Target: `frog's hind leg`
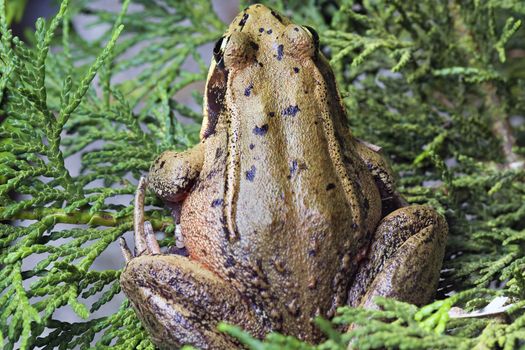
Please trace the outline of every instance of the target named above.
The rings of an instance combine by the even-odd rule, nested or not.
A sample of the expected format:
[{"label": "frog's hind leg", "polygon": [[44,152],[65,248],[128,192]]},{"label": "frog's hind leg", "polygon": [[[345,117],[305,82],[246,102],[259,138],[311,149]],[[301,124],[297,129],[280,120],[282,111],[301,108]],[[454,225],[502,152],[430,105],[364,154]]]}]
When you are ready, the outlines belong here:
[{"label": "frog's hind leg", "polygon": [[241,326],[255,336],[262,337],[268,330],[248,301],[244,299],[236,289],[203,266],[185,257],[176,255],[144,255],[130,260],[121,278],[121,285],[155,344],[162,349],[177,349],[187,344],[203,349],[234,349],[240,347],[233,338],[216,330],[218,323],[222,321]]},{"label": "frog's hind leg", "polygon": [[381,221],[375,233],[365,261],[361,265],[355,278],[349,293],[349,302],[354,306],[374,307],[373,297],[378,296],[389,297],[419,305],[425,304],[431,300],[436,289],[443,258],[448,230],[446,220],[430,207],[415,205],[398,209],[387,216]]}]

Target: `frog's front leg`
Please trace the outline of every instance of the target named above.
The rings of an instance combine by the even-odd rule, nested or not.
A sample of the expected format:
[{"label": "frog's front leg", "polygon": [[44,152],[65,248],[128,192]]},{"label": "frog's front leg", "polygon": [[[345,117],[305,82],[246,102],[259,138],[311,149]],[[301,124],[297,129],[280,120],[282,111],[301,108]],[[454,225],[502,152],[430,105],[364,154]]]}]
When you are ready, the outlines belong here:
[{"label": "frog's front leg", "polygon": [[135,201],[135,243],[137,256],[133,257],[122,238],[121,245],[127,264],[120,278],[121,286],[156,346],[162,349],[177,349],[186,344],[192,345],[202,349],[231,349],[240,347],[233,339],[226,335],[217,331],[217,324],[222,321],[242,326],[256,336],[263,337],[268,330],[256,311],[238,291],[215,274],[196,262],[182,256],[161,254],[151,225],[143,219],[143,201],[146,181],[141,178]]},{"label": "frog's front leg", "polygon": [[203,144],[199,143],[193,147],[183,152],[169,151],[163,152],[153,163],[150,169],[148,180],[151,187],[160,198],[167,202],[176,203],[183,200],[197,179],[202,168],[204,155]]},{"label": "frog's front leg", "polygon": [[[203,165],[204,151],[203,143],[199,143],[193,147],[182,152],[170,151],[163,152],[152,164],[148,177],[148,181],[150,186],[157,195],[172,208],[172,214],[176,224],[180,224],[180,216],[182,203],[198,178]],[[135,225],[135,233],[143,228],[143,223],[139,223]],[[137,196],[141,191],[140,185],[137,191]],[[181,248],[178,240],[176,248]],[[136,239],[141,239],[139,235]],[[180,236],[175,238],[181,239]],[[138,210],[136,205],[135,210]],[[139,216],[135,215],[136,219]],[[144,193],[145,187],[142,191]]]},{"label": "frog's front leg", "polygon": [[349,293],[349,301],[352,306],[374,307],[372,299],[376,296],[383,296],[393,298],[418,305],[428,303],[432,298],[437,286],[444,253],[448,229],[445,219],[431,208],[426,206],[415,205],[401,208],[391,213],[381,221],[375,233],[365,261],[362,262]]}]

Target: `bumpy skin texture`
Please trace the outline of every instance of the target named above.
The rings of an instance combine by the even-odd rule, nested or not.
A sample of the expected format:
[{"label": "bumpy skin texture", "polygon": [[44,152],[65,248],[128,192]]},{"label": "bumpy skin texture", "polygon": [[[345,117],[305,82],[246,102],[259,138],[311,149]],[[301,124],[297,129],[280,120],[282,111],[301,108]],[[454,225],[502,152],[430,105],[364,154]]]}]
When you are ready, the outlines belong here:
[{"label": "bumpy skin texture", "polygon": [[156,189],[158,196],[168,202],[178,202],[184,199],[187,194],[198,177],[202,168],[203,158],[202,144],[199,144],[194,147],[183,152],[168,151],[162,154],[162,157],[157,158],[151,168],[149,177],[151,186]]},{"label": "bumpy skin texture", "polygon": [[447,225],[443,217],[429,207],[416,205],[398,209],[387,216],[381,221],[372,239],[367,258],[361,265],[350,289],[348,297],[348,303],[353,306],[363,306],[369,308],[374,308],[372,298],[379,295],[398,299],[418,305],[424,304],[431,300],[436,288],[438,274],[435,270],[436,266],[441,266],[446,241]]},{"label": "bumpy skin texture", "polygon": [[218,334],[215,330],[218,320],[241,325],[253,334],[263,337],[266,325],[260,322],[250,304],[230,285],[210,271],[184,257],[173,255],[165,255],[153,256],[143,255],[131,260],[126,268],[127,278],[122,279],[122,286],[131,300],[144,302],[134,302],[134,306],[144,325],[150,332],[153,342],[160,348],[173,349],[185,344],[191,344],[199,348],[226,349],[238,348],[238,344],[232,338]]},{"label": "bumpy skin texture", "polygon": [[398,208],[405,202],[395,192],[393,177],[386,162],[375,148],[351,136],[343,106],[329,64],[319,50],[315,32],[298,25],[262,5],[252,5],[239,14],[217,46],[208,77],[200,144],[185,153],[164,152],[153,165],[149,176],[152,187],[163,200],[182,202],[181,228],[190,257],[147,255],[131,259],[122,275],[121,284],[157,345],[169,348],[191,343],[202,348],[232,348],[232,340],[214,330],[217,322],[223,320],[240,325],[259,338],[269,331],[279,331],[314,343],[322,338],[311,321],[315,316],[331,317],[337,307],[348,303],[369,305],[372,295],[385,295],[419,303],[427,302],[436,288],[448,229],[443,219],[429,207]]}]

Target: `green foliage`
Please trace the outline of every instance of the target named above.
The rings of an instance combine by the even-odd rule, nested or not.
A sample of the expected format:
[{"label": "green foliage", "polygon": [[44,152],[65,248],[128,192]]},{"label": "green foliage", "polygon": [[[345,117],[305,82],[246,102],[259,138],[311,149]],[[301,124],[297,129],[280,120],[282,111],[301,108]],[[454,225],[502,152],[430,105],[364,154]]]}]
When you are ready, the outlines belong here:
[{"label": "green foliage", "polygon": [[[154,348],[126,300],[116,312],[93,316],[119,295],[119,270],[95,270],[94,263],[102,253],[120,254],[114,242],[132,228],[132,206],[130,202],[139,176],[146,173],[154,156],[167,149],[184,149],[197,142],[203,86],[208,64],[200,52],[209,52],[226,27],[216,16],[209,1],[145,0],[124,1],[120,13],[91,8],[86,0],[63,1],[58,14],[50,21],[38,20],[34,37],[24,43],[9,33],[5,0],[0,2],[0,267],[0,339],[5,349],[114,347],[123,349]],[[469,348],[512,349],[525,341],[525,170],[525,125],[510,123],[525,116],[524,6],[518,1],[348,1],[266,1],[295,20],[318,29],[325,52],[330,57],[348,112],[350,125],[357,136],[382,146],[400,176],[399,189],[411,203],[430,203],[448,218],[450,233],[442,279],[435,303],[421,307],[379,298],[380,310],[342,308],[332,322],[317,320],[329,339],[319,345],[311,345],[277,334],[271,334],[263,341],[255,340],[233,326],[221,325],[221,329],[237,337],[251,349],[345,349],[349,342],[358,349],[387,348],[419,349],[436,348]],[[496,296],[506,296],[514,304],[503,317],[450,319],[447,312],[455,306],[470,310],[481,308]],[[148,195],[145,203],[151,207],[146,214],[156,230],[173,233],[172,217],[155,196]],[[94,41],[85,40],[74,28],[71,19],[80,14],[90,15],[95,23],[106,24],[107,31]],[[69,323],[56,317],[60,308],[70,308],[79,318]],[[181,90],[195,89],[194,101],[179,101]],[[80,170],[68,166],[75,155],[82,159]],[[340,333],[342,324],[353,324],[350,333]],[[196,62],[197,70],[186,69],[188,61]],[[194,123],[179,122],[185,117]]]},{"label": "green foliage", "polygon": [[10,0],[6,5],[6,13],[5,11],[7,24],[9,24],[13,22],[19,22],[22,18],[25,9],[27,4],[27,0]]}]

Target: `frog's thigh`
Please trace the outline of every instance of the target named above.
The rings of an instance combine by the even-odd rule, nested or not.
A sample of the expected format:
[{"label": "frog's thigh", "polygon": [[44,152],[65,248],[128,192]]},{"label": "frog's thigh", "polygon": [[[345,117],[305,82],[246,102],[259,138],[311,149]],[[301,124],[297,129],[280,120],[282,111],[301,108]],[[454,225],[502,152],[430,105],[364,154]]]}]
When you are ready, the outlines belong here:
[{"label": "frog's thigh", "polygon": [[210,271],[185,257],[174,255],[151,255],[134,258],[128,264],[121,277],[121,285],[156,345],[164,349],[176,349],[187,343],[202,349],[233,349],[238,347],[232,338],[215,330],[219,321],[240,325],[257,336],[262,336],[264,331],[262,324],[257,318],[254,311],[235,289]]},{"label": "frog's thigh", "polygon": [[367,259],[360,268],[349,294],[349,299],[354,306],[359,305],[366,307],[374,307],[372,300],[374,296],[385,296],[420,305],[430,301],[436,289],[443,258],[448,230],[446,222],[443,217],[430,207],[422,206],[410,206],[396,210],[381,221],[374,235]]}]

